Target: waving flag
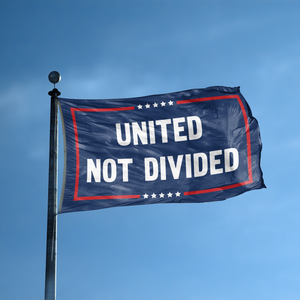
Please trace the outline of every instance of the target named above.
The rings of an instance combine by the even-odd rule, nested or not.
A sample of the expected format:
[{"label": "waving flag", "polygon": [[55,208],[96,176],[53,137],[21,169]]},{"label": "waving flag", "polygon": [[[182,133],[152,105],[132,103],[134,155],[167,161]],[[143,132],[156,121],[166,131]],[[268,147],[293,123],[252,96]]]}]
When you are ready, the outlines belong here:
[{"label": "waving flag", "polygon": [[265,187],[260,166],[261,144],[258,122],[253,116],[249,107],[238,88],[218,87],[202,88],[173,93],[134,98],[101,100],[83,100],[59,99],[62,115],[65,144],[65,167],[63,188],[59,213],[90,210],[121,206],[162,203],[194,203],[223,200],[251,190]]}]

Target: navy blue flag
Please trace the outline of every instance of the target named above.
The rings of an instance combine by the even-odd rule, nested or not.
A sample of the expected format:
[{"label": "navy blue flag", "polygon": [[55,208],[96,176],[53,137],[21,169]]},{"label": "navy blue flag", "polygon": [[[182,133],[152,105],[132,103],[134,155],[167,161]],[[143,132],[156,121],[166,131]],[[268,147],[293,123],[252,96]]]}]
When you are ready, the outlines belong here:
[{"label": "navy blue flag", "polygon": [[220,87],[196,89],[173,93],[126,99],[92,100],[75,100],[59,98],[62,116],[65,141],[65,166],[63,190],[59,211],[61,213],[90,210],[121,206],[162,203],[194,203],[223,200],[251,190],[265,187],[260,166],[261,144],[258,122],[252,115],[250,108],[238,88]]}]

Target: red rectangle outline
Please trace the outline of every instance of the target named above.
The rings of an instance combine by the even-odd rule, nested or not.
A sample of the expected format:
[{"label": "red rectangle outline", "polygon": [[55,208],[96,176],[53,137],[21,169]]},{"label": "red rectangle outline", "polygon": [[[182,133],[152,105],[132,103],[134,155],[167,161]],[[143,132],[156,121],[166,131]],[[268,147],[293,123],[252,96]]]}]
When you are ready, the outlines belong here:
[{"label": "red rectangle outline", "polygon": [[214,188],[201,190],[184,192],[185,197],[186,196],[191,195],[208,193],[213,192],[230,189],[249,184],[253,182],[252,170],[251,155],[251,143],[249,125],[247,117],[247,114],[244,107],[239,95],[228,95],[224,96],[220,96],[201,98],[191,99],[187,100],[183,100],[177,101],[177,105],[192,103],[197,102],[226,99],[232,99],[236,98],[238,101],[241,108],[245,124],[246,133],[247,145],[247,150],[248,172],[248,181],[246,181],[239,183],[234,184],[221,187]]},{"label": "red rectangle outline", "polygon": [[[184,100],[180,100],[176,102],[178,106],[179,105],[197,102],[201,102],[214,100],[229,99],[237,99],[241,108],[245,124],[247,144],[248,175],[249,180],[243,182],[216,188],[207,189],[194,191],[190,191],[184,192],[185,196],[191,195],[208,193],[213,192],[230,189],[249,184],[253,182],[252,172],[251,155],[251,143],[249,125],[246,112],[242,102],[238,95],[227,95],[225,96],[219,96],[211,97],[199,98]],[[76,175],[74,197],[73,201],[94,200],[117,199],[127,199],[140,198],[140,195],[122,195],[100,196],[78,197],[79,171],[79,146],[77,125],[75,115],[75,111],[88,112],[103,112],[122,111],[133,110],[136,108],[133,106],[129,107],[109,108],[102,108],[98,109],[94,108],[70,108],[74,127],[75,140],[76,154]]]}]

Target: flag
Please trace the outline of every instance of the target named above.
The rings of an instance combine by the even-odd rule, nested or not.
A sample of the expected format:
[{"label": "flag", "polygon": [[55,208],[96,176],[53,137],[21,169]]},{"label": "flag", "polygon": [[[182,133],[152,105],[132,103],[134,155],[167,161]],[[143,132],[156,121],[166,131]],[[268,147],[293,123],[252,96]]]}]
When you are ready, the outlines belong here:
[{"label": "flag", "polygon": [[65,159],[64,179],[59,213],[92,210],[120,206],[162,203],[195,203],[224,200],[248,191],[265,187],[260,166],[261,151],[262,147],[258,122],[252,115],[250,108],[238,88],[217,86],[201,89],[195,89],[172,93],[125,99],[78,100],[59,98],[59,102],[64,133]]}]

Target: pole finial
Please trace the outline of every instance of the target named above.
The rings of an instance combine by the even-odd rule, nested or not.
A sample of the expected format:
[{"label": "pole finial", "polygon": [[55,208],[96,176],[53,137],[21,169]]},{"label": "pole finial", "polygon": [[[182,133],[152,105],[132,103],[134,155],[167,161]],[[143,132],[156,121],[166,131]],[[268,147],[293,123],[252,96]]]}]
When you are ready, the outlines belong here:
[{"label": "pole finial", "polygon": [[54,88],[55,86],[55,84],[59,82],[61,80],[61,76],[59,72],[55,71],[53,71],[49,73],[48,78],[50,82],[54,84]]}]

